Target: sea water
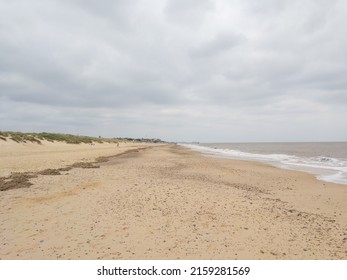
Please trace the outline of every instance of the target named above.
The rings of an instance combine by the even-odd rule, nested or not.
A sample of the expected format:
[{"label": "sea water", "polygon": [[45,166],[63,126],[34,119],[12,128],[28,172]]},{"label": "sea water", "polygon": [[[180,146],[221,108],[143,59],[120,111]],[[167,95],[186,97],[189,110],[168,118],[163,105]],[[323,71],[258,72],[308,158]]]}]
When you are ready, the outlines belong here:
[{"label": "sea water", "polygon": [[187,147],[215,157],[225,157],[234,159],[259,161],[271,164],[283,168],[308,172],[316,175],[319,180],[343,184],[347,184],[347,142],[306,142],[304,143],[214,143],[192,144],[181,144]]}]

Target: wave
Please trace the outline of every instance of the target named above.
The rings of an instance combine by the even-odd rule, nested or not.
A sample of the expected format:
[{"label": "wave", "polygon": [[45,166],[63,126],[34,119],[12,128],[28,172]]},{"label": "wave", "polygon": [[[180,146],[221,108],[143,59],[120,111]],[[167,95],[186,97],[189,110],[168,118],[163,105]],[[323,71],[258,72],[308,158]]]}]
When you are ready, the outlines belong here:
[{"label": "wave", "polygon": [[343,184],[347,184],[347,159],[339,159],[325,156],[303,157],[285,154],[266,154],[250,153],[237,150],[221,148],[214,148],[191,144],[181,144],[181,145],[200,152],[213,156],[226,157],[235,159],[257,161],[269,163],[278,167],[308,172],[314,174],[319,180]]}]

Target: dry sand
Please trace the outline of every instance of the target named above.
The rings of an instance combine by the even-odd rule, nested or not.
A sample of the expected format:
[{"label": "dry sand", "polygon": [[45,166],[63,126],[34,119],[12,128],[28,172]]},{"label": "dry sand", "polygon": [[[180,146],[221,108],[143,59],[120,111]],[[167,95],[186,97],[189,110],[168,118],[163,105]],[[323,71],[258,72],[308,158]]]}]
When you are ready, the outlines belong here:
[{"label": "dry sand", "polygon": [[[284,170],[262,164],[251,162],[210,158],[176,145],[132,144],[118,148],[108,144],[95,146],[58,144],[2,144],[0,154],[0,168],[2,178],[13,172],[34,172],[33,178],[27,178],[31,184],[27,188],[11,189],[0,192],[0,259],[347,259],[347,186],[318,181],[311,175],[299,172]],[[69,165],[70,169],[57,172],[62,175],[41,175],[37,173],[43,170],[64,168]],[[89,168],[71,167],[73,162],[93,162]],[[97,156],[113,156],[100,162],[96,161]]]}]

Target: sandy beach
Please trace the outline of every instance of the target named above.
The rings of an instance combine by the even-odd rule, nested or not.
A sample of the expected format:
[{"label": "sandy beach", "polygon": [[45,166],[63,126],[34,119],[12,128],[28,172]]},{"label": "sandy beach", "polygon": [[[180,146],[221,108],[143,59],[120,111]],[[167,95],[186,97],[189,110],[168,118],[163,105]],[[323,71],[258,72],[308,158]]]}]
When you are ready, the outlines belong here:
[{"label": "sandy beach", "polygon": [[319,181],[312,175],[300,172],[285,170],[259,163],[207,157],[183,147],[171,144],[122,143],[118,148],[115,144],[77,145],[61,143],[20,144],[10,141],[0,141],[0,239],[0,259],[343,259],[347,260],[347,186]]}]

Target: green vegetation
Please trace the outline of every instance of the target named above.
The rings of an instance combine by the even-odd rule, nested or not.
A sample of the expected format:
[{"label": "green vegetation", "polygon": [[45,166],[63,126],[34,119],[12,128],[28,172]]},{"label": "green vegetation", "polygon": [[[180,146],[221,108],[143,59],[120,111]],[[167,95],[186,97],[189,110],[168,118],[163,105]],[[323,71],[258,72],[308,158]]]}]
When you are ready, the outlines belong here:
[{"label": "green vegetation", "polygon": [[91,143],[95,142],[100,143],[106,142],[110,143],[119,141],[117,139],[103,138],[92,137],[67,134],[53,133],[41,132],[43,133],[33,133],[11,132],[0,132],[0,140],[6,141],[8,139],[12,140],[18,143],[22,142],[26,143],[31,142],[40,144],[42,140],[46,140],[52,142],[56,141],[65,142],[70,144]]},{"label": "green vegetation", "polygon": [[104,143],[133,142],[139,142],[160,143],[164,142],[159,139],[142,139],[144,138],[139,139],[125,138],[106,138],[85,136],[73,135],[70,134],[52,133],[43,132],[39,133],[34,133],[12,132],[7,132],[9,131],[4,132],[0,131],[0,140],[7,141],[7,139],[13,140],[18,143],[23,143],[31,142],[40,144],[44,140],[52,142],[56,141],[65,142],[71,144],[90,143],[88,144],[97,143]]},{"label": "green vegetation", "polygon": [[100,143],[107,142],[115,142],[115,140],[113,139],[98,138],[94,137],[84,136],[74,135],[68,134],[48,133],[44,132],[42,133],[38,133],[37,136],[39,139],[46,140],[53,142],[54,141],[58,141],[65,142],[70,144],[91,143],[96,142]]}]

